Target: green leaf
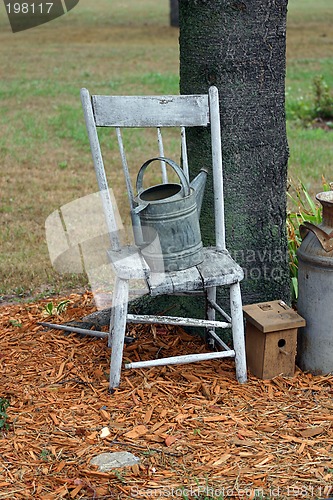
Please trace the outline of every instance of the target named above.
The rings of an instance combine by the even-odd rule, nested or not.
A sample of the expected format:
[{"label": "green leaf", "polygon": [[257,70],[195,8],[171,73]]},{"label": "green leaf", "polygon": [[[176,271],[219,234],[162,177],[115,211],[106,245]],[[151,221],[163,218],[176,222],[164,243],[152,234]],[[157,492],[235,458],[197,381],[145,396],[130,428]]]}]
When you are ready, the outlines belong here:
[{"label": "green leaf", "polygon": [[58,314],[60,314],[66,311],[67,308],[69,303],[70,303],[70,300],[63,300],[56,306],[56,310]]},{"label": "green leaf", "polygon": [[293,277],[291,278],[292,290],[292,294],[295,300],[299,299],[298,298],[298,281],[297,277]]},{"label": "green leaf", "polygon": [[54,314],[54,310],[55,308],[53,303],[51,302],[47,304],[44,307],[45,311],[50,315],[53,315]]},{"label": "green leaf", "polygon": [[9,322],[11,325],[16,327],[20,328],[22,327],[22,323],[19,322],[19,321],[12,319],[10,319]]}]

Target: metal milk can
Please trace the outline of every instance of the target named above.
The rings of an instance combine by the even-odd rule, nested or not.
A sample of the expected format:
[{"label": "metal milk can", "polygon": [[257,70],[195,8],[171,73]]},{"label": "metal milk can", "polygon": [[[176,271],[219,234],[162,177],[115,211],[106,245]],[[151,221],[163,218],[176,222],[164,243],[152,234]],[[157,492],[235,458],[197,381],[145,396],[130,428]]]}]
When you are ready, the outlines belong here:
[{"label": "metal milk can", "polygon": [[[141,252],[150,268],[156,272],[166,272],[182,270],[198,264],[203,261],[202,244],[199,220],[207,172],[203,169],[190,184],[183,171],[173,160],[163,157],[158,157],[146,161],[139,170],[136,183],[137,195],[136,199],[135,216],[132,220],[137,218],[135,236],[137,245],[141,247]],[[168,183],[155,185],[143,190],[143,177],[148,166],[155,160],[163,161],[173,169],[179,177],[180,183]]]},{"label": "metal milk can", "polygon": [[316,198],[321,204],[323,208],[322,223],[317,226],[309,222],[304,222],[300,229],[303,240],[297,253],[299,265],[298,272],[299,294],[297,305],[298,312],[306,321],[306,327],[302,328],[299,333],[297,363],[302,370],[309,371],[315,374],[327,374],[333,371],[333,190],[317,194]]}]

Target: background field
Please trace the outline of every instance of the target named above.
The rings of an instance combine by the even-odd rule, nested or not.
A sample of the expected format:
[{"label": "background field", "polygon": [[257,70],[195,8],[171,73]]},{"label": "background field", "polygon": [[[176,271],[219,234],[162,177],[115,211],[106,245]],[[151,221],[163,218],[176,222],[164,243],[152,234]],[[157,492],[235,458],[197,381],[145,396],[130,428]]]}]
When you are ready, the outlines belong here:
[{"label": "background field", "polygon": [[[132,0],[80,0],[79,5],[65,16],[37,28],[12,34],[4,7],[0,7],[0,66],[1,70],[0,89],[0,232],[0,296],[11,294],[16,297],[40,293],[54,293],[85,284],[85,277],[72,275],[63,277],[55,275],[50,263],[45,238],[44,223],[49,214],[66,203],[96,191],[96,186],[79,96],[80,87],[86,87],[93,93],[123,94],[178,93],[178,30],[169,26],[168,0],[143,0],[139,2]],[[301,179],[313,195],[321,189],[321,175],[333,181],[333,138],[331,130],[301,128],[294,109],[312,102],[312,79],[317,75],[322,75],[329,86],[333,88],[333,40],[332,33],[333,11],[331,0],[289,0],[286,97],[288,135],[290,150],[289,174],[293,180]],[[141,165],[146,158],[152,156],[149,140],[143,144],[134,133],[129,138],[131,144],[130,159],[133,170]],[[103,136],[110,145],[111,152],[106,161],[119,165],[115,141]],[[125,195],[116,170],[111,173],[116,193],[122,201]],[[170,156],[176,153],[171,139],[168,151]]]}]

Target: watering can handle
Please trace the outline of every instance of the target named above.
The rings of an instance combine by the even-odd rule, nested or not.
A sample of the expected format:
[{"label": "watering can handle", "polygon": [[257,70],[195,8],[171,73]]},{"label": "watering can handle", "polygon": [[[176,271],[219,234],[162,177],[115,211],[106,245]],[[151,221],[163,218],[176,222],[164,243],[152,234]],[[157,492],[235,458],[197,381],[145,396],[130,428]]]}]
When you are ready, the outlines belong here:
[{"label": "watering can handle", "polygon": [[184,195],[185,197],[190,195],[190,185],[183,171],[179,165],[172,160],[168,158],[164,157],[156,157],[146,161],[141,167],[138,173],[136,184],[137,193],[140,193],[142,190],[143,176],[146,169],[152,161],[162,161],[166,163],[175,171],[179,178],[184,189]]}]

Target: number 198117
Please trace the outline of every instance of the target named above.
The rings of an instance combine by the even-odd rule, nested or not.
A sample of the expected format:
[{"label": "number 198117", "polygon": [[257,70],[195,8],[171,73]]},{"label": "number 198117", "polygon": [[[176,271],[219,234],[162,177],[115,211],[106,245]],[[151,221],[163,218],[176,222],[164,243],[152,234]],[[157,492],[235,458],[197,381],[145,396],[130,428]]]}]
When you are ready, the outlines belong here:
[{"label": "number 198117", "polygon": [[6,6],[8,14],[49,14],[53,6],[53,3],[21,3],[23,4],[17,3],[12,4],[8,3]]}]

